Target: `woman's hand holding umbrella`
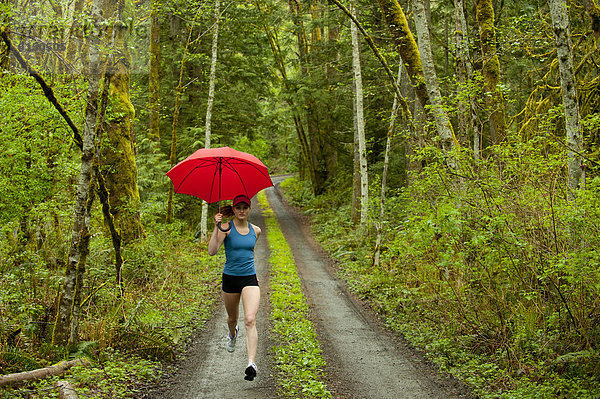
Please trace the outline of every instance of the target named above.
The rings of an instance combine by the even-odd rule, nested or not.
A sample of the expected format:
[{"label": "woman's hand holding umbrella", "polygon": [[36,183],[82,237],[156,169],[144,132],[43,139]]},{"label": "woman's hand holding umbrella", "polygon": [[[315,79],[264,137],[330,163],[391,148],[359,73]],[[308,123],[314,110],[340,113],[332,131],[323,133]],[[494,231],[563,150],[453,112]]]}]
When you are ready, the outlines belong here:
[{"label": "woman's hand holding umbrella", "polygon": [[223,214],[221,213],[217,213],[214,218],[215,222],[215,224],[222,232],[226,232],[230,230],[231,228],[231,226],[228,227],[230,228],[225,228],[227,229],[221,227],[221,224],[223,220]]},{"label": "woman's hand holding umbrella", "polygon": [[221,225],[223,222],[223,218],[230,217],[234,215],[233,212],[232,207],[229,205],[222,208],[221,208],[217,214],[215,214],[215,223],[219,230],[223,232],[227,232],[231,229],[231,225],[230,225],[226,228],[222,228]]}]

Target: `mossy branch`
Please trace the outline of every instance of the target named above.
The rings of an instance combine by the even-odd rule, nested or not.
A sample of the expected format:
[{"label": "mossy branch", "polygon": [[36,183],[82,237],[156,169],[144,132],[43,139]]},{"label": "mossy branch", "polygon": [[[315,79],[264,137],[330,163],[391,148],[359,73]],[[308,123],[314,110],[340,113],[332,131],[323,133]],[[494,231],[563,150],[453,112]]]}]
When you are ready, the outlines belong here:
[{"label": "mossy branch", "polygon": [[66,122],[73,132],[75,142],[81,150],[83,147],[83,141],[79,132],[79,130],[57,99],[52,89],[41,76],[23,57],[16,47],[14,47],[9,37],[9,28],[4,26],[0,28],[0,33],[4,42],[7,46],[8,52],[13,54],[23,69],[39,83],[46,97],[49,101],[56,109]]}]

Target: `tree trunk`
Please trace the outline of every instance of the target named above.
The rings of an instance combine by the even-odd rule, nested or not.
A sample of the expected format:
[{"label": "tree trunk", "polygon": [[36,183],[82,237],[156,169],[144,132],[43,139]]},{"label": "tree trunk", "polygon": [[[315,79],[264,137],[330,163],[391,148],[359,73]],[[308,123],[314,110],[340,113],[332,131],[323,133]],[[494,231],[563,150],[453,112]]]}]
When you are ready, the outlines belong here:
[{"label": "tree trunk", "polygon": [[[191,42],[191,38],[193,31],[193,25],[191,25],[189,29],[186,43],[184,47],[182,58],[180,64],[178,84],[175,91],[175,100],[172,123],[171,145],[170,150],[170,166],[172,167],[176,164],[177,158],[177,153],[176,149],[177,145],[177,129],[179,120],[180,102],[183,90],[183,77],[187,54]],[[174,189],[173,184],[169,184],[169,190],[167,204],[166,219],[166,223],[171,223],[173,219],[173,201]],[[198,13],[195,14],[194,21],[196,17]]]},{"label": "tree trunk", "polygon": [[160,37],[159,4],[157,0],[153,0],[152,4],[150,34],[150,44],[149,48],[150,54],[149,77],[149,131],[148,135],[149,139],[155,143],[154,150],[159,151],[160,133],[160,81],[159,77],[161,56]]},{"label": "tree trunk", "polygon": [[[72,325],[73,319],[73,311],[78,307],[77,300],[83,286],[83,279],[86,258],[89,251],[89,219],[88,215],[90,196],[93,191],[92,178],[93,164],[96,150],[95,142],[98,101],[99,82],[101,74],[99,48],[99,40],[92,35],[90,39],[91,43],[89,47],[89,68],[87,102],[80,173],[78,180],[74,212],[74,221],[69,256],[59,300],[52,341],[56,345],[64,345],[75,338],[71,332],[78,329]],[[95,0],[92,8],[93,20],[99,21],[99,9]]]},{"label": "tree trunk", "polygon": [[[362,75],[360,60],[360,46],[357,27],[351,22],[353,77],[355,89],[355,134],[357,147],[354,152],[358,154],[358,164],[358,168],[360,179],[360,220],[361,226],[365,227],[368,214],[368,177],[366,151],[365,126],[363,103],[363,98]],[[353,1],[352,7],[352,11],[355,15],[356,11],[355,1]]]},{"label": "tree trunk", "polygon": [[[10,55],[8,46],[3,42],[5,41],[0,41],[0,77],[10,70]],[[8,13],[3,13],[2,18],[0,21],[0,28],[3,32],[6,31],[6,35],[9,36],[9,25],[10,21],[8,17]],[[0,4],[4,7],[10,7],[10,0],[0,0]]]},{"label": "tree trunk", "polygon": [[469,62],[468,41],[468,27],[464,11],[464,0],[454,0],[455,38],[455,44],[456,48],[455,52],[457,87],[457,96],[458,100],[457,107],[457,137],[463,142],[468,142],[468,138],[472,136],[471,115],[471,97],[467,85],[472,77],[472,68]]},{"label": "tree trunk", "polygon": [[78,399],[79,397],[76,390],[70,382],[65,380],[61,380],[56,382],[55,385],[59,392],[59,399]]},{"label": "tree trunk", "polygon": [[585,182],[585,174],[581,155],[583,147],[583,135],[579,120],[580,119],[579,108],[577,100],[576,84],[573,69],[572,45],[569,28],[569,23],[567,7],[565,0],[549,0],[550,9],[554,31],[560,75],[562,97],[565,110],[565,122],[569,160],[568,165],[567,184],[569,191],[569,195],[572,196],[574,190],[584,188]]},{"label": "tree trunk", "polygon": [[[324,105],[326,108],[323,116],[326,135],[337,130],[338,122],[336,117],[333,113],[329,112],[331,105],[337,101],[336,85],[339,80],[339,75],[336,67],[333,66],[339,62],[340,56],[340,23],[337,10],[330,8],[327,12],[327,42],[324,47],[327,49],[324,54],[326,71],[325,71],[327,87],[326,86],[327,99]],[[325,142],[326,167],[330,174],[334,176],[338,174],[339,166],[339,141],[338,137],[334,137]]]},{"label": "tree trunk", "polygon": [[[425,10],[424,0],[413,0],[414,17],[418,38],[418,46],[421,56],[423,71],[425,78],[428,95],[431,105],[431,109],[436,125],[438,134],[441,141],[444,152],[449,153],[454,147],[458,146],[458,142],[454,134],[453,128],[446,112],[444,106],[435,69],[431,47],[428,19]],[[454,162],[448,159],[449,166],[454,166]]]},{"label": "tree trunk", "polygon": [[[375,225],[377,232],[374,256],[373,263],[375,267],[380,267],[380,262],[381,246],[383,235],[383,223],[385,215],[385,207],[386,193],[387,177],[389,166],[389,157],[391,150],[391,142],[395,128],[395,124],[398,113],[398,96],[395,94],[393,103],[391,116],[386,138],[386,144],[384,156],[384,162],[381,180],[380,209],[379,219],[376,221]],[[402,64],[401,62],[398,70],[397,85],[399,86],[401,82],[402,70]]]},{"label": "tree trunk", "polygon": [[484,137],[483,147],[494,145],[504,141],[506,134],[506,126],[504,104],[502,94],[499,88],[500,78],[500,68],[496,45],[495,28],[495,18],[492,0],[476,0],[476,15],[480,33],[481,50],[483,59],[483,64],[482,73],[487,94],[486,99],[490,114],[489,118],[490,124],[490,130],[489,137]]},{"label": "tree trunk", "polygon": [[86,359],[76,359],[68,361],[62,361],[54,365],[39,369],[29,371],[4,375],[0,376],[0,386],[9,386],[21,383],[21,382],[38,380],[63,374],[69,369],[74,366],[90,366],[90,362]]},{"label": "tree trunk", "polygon": [[106,133],[102,138],[100,150],[102,155],[101,169],[107,184],[109,195],[109,200],[116,227],[120,232],[123,245],[144,235],[139,212],[140,200],[137,182],[137,168],[135,160],[135,141],[133,129],[133,123],[135,112],[129,93],[131,56],[129,49],[129,26],[126,22],[129,17],[124,11],[130,7],[118,4],[118,0],[109,0],[104,2],[103,15],[115,16],[109,28],[110,38],[106,44],[115,51],[110,57],[112,61],[107,64],[109,81],[103,84],[109,84],[109,106],[107,114],[108,118],[102,126],[102,130]]},{"label": "tree trunk", "polygon": [[385,18],[393,40],[397,47],[398,52],[404,63],[408,74],[414,87],[418,99],[423,108],[430,103],[425,80],[421,58],[417,44],[410,29],[405,15],[397,0],[378,0],[382,12]]},{"label": "tree trunk", "polygon": [[[321,195],[325,189],[325,182],[327,178],[327,172],[322,154],[322,148],[319,124],[319,119],[316,108],[316,104],[310,93],[305,93],[303,100],[306,119],[307,133],[305,137],[308,155],[307,164],[310,176],[314,195]],[[306,32],[302,20],[302,14],[301,5],[298,0],[289,0],[289,5],[295,27],[295,34],[297,38],[301,77],[305,82],[308,78],[309,54],[309,49]]]},{"label": "tree trunk", "polygon": [[[353,99],[352,103],[353,109],[353,157],[352,190],[351,213],[351,217],[353,225],[357,225],[360,221],[360,199],[361,193],[360,170],[360,162],[358,138],[358,121],[356,116],[357,114],[357,88],[356,81],[353,79],[352,91],[353,95]],[[353,66],[354,64],[354,35],[355,23],[351,21],[351,35],[353,55]],[[353,17],[355,17],[354,1],[349,11]]]},{"label": "tree trunk", "polygon": [[360,170],[360,159],[359,154],[358,133],[357,106],[356,95],[357,97],[357,89],[356,82],[353,81],[352,89],[353,97],[353,148],[352,189],[351,212],[351,217],[353,225],[357,225],[360,221],[360,199],[361,193]]},{"label": "tree trunk", "polygon": [[[212,44],[211,63],[209,82],[209,88],[205,124],[205,148],[211,148],[211,129],[212,111],[214,100],[214,95],[216,72],[218,49],[218,38],[220,5],[219,0],[215,0],[215,19]],[[203,200],[201,221],[200,225],[201,235],[201,241],[205,241],[207,237],[208,204]]]}]

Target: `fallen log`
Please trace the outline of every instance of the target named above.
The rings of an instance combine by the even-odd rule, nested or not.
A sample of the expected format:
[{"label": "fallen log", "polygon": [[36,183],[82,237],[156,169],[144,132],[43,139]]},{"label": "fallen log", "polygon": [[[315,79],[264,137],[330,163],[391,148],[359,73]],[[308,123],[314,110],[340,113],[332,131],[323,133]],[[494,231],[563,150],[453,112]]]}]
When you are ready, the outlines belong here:
[{"label": "fallen log", "polygon": [[82,358],[69,361],[63,361],[51,366],[39,369],[23,372],[4,375],[0,376],[0,387],[15,384],[26,381],[42,379],[51,376],[56,376],[62,374],[72,367],[77,365],[88,366],[92,364],[86,359]]},{"label": "fallen log", "polygon": [[65,380],[61,380],[56,382],[54,386],[58,388],[59,394],[59,399],[77,399],[79,398],[77,393],[75,389],[71,383]]}]

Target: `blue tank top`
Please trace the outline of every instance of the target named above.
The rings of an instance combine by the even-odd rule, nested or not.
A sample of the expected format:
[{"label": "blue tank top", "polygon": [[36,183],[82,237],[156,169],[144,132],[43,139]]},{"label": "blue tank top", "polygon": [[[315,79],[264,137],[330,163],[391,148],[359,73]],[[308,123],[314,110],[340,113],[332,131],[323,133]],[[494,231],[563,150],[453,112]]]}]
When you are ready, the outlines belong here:
[{"label": "blue tank top", "polygon": [[254,249],[257,238],[253,227],[249,223],[249,233],[245,235],[240,234],[235,228],[235,224],[231,221],[231,229],[224,241],[226,260],[223,273],[234,276],[246,276],[256,274],[254,259]]}]

